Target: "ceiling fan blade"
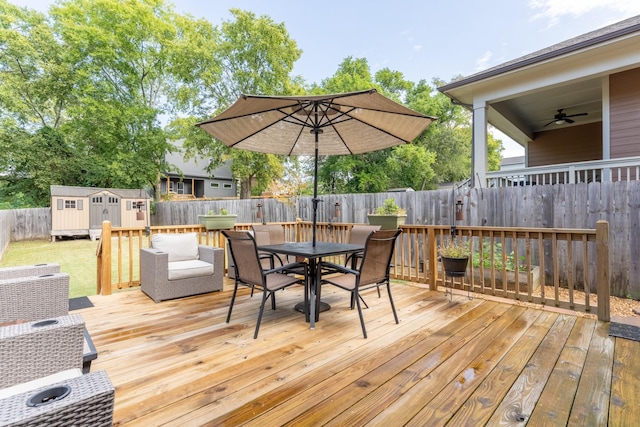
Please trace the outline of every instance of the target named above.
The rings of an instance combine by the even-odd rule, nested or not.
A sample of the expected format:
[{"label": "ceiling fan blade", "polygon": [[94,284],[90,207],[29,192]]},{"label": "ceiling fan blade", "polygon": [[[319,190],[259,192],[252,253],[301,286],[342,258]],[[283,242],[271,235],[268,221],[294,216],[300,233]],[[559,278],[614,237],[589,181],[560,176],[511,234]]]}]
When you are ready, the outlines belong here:
[{"label": "ceiling fan blade", "polygon": [[584,116],[589,114],[585,112],[586,113],[580,113],[564,116],[568,118],[569,117],[571,117]]},{"label": "ceiling fan blade", "polygon": [[576,122],[573,120],[565,117],[564,120],[566,122],[570,124]]},{"label": "ceiling fan blade", "polygon": [[543,126],[544,127],[545,127],[555,122],[556,121],[555,119],[551,121]]}]

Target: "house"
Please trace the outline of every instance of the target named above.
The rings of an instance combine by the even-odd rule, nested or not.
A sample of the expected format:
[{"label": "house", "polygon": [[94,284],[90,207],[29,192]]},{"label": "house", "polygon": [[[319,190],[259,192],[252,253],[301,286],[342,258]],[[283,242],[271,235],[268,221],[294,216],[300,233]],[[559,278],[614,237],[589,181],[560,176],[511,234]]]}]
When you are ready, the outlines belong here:
[{"label": "house", "polygon": [[185,160],[181,140],[174,143],[177,149],[174,153],[167,153],[165,159],[175,170],[165,172],[158,186],[161,198],[168,195],[170,199],[219,198],[237,197],[237,186],[231,172],[229,162],[215,169],[211,175],[205,171],[208,160],[200,158]]},{"label": "house", "polygon": [[[640,15],[560,43],[442,86],[438,89],[458,104],[466,106],[472,111],[474,137],[472,150],[473,156],[472,168],[473,186],[527,184],[548,184],[620,180],[624,179],[639,180],[640,150]],[[525,148],[524,168],[487,172],[487,135],[489,123]]]},{"label": "house", "polygon": [[151,199],[147,192],[142,189],[121,189],[50,185],[51,203],[51,237],[54,242],[56,237],[69,236],[89,236],[93,238],[100,236],[103,221],[108,220],[115,227],[143,227],[149,225],[149,203]]}]

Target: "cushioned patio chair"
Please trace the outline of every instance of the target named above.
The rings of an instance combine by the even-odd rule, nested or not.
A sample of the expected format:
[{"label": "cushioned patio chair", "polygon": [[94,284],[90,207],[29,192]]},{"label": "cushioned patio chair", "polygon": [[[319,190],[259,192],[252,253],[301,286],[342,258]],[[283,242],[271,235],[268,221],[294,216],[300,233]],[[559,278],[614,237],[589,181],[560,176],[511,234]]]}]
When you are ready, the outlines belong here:
[{"label": "cushioned patio chair", "polygon": [[[306,285],[307,279],[307,265],[303,263],[292,263],[271,269],[265,269],[262,264],[254,237],[248,231],[233,231],[223,230],[223,234],[228,240],[232,256],[235,262],[236,267],[235,282],[226,322],[229,323],[238,288],[240,284],[253,288],[262,288],[262,298],[253,339],[257,338],[266,300],[271,298],[272,309],[276,310],[275,292],[296,284]],[[305,289],[305,303],[308,303],[308,297]]]},{"label": "cushioned patio chair", "polygon": [[340,273],[322,278],[322,284],[330,284],[350,292],[351,296],[350,306],[352,310],[355,303],[357,307],[364,338],[367,338],[366,330],[361,305],[361,301],[368,307],[360,295],[362,291],[381,285],[386,285],[390,303],[396,324],[399,322],[392,297],[389,277],[390,267],[396,240],[402,230],[379,230],[369,235],[366,241],[362,260],[356,269],[328,262],[321,262],[321,268]]},{"label": "cushioned patio chair", "polygon": [[153,234],[151,241],[151,248],[140,248],[140,280],[141,290],[156,302],[222,290],[223,286],[224,260],[224,251],[221,249],[198,244],[197,233],[182,233],[180,234]]}]

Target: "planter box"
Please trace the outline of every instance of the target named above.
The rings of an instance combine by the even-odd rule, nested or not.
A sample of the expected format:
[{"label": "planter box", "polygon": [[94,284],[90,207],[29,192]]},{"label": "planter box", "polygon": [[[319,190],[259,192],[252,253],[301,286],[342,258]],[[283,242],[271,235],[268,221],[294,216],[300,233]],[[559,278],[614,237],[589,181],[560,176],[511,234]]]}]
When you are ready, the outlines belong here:
[{"label": "planter box", "polygon": [[219,230],[230,229],[234,227],[238,215],[198,215],[198,220],[200,224],[204,225],[207,230]]},{"label": "planter box", "polygon": [[[532,269],[532,292],[540,288],[540,270],[539,266],[534,266]],[[528,273],[520,271],[518,275],[519,291],[521,293],[527,293],[527,287]],[[511,291],[515,291],[515,272],[511,271],[506,271],[507,279],[507,290]],[[495,280],[496,288],[503,289],[503,285],[502,270],[496,270],[495,275]],[[491,271],[488,269],[484,269],[484,286],[491,286]],[[479,268],[474,268],[474,281],[477,282],[481,281]]]},{"label": "planter box", "polygon": [[400,225],[406,224],[405,223],[407,215],[384,215],[368,214],[369,224],[374,225],[379,225],[383,229],[387,230],[392,229],[398,229]]}]

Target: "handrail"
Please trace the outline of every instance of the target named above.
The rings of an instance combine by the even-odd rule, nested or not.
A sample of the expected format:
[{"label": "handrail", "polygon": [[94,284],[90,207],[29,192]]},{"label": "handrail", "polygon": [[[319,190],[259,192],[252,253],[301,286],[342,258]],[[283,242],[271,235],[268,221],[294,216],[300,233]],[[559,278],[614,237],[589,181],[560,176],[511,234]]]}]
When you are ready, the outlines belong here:
[{"label": "handrail", "polygon": [[573,184],[577,183],[598,181],[602,182],[619,181],[635,181],[640,180],[640,156],[623,158],[567,163],[486,172],[486,186],[490,187],[495,186],[540,185],[567,183]]},{"label": "handrail", "polygon": [[[455,238],[466,239],[473,249],[474,257],[470,263],[467,276],[456,283],[445,276],[440,266],[437,250],[438,245],[452,237],[450,225],[402,225],[403,232],[397,239],[391,275],[395,279],[428,284],[432,291],[448,282],[453,287],[472,290],[477,293],[588,313],[597,313],[599,319],[608,321],[610,316],[609,303],[610,278],[609,273],[608,221],[598,221],[595,229],[578,229],[460,226],[455,228]],[[226,240],[220,231],[207,231],[202,225],[152,226],[147,234],[144,227],[136,228],[111,227],[109,222],[105,220],[97,253],[97,293],[104,295],[111,294],[113,285],[119,289],[139,286],[139,249],[149,246],[152,234],[160,232],[167,233],[198,232],[200,244],[225,248]],[[348,232],[354,224],[340,223],[318,223],[316,233],[318,241],[348,242]],[[282,223],[288,240],[304,241],[311,238],[311,222],[298,220],[294,222]],[[585,293],[585,301],[576,301],[575,296],[578,289]],[[236,224],[234,229],[249,230],[252,224]],[[589,299],[592,292],[598,297],[596,307]],[[560,298],[560,290],[568,292],[569,301]],[[547,293],[544,285],[552,287],[551,296]]]}]

